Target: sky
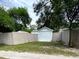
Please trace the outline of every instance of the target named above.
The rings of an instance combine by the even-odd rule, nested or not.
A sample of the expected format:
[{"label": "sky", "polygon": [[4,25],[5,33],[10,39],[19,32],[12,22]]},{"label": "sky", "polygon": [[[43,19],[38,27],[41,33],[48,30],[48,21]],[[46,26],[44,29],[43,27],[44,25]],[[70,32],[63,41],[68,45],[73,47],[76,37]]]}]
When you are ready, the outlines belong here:
[{"label": "sky", "polygon": [[5,7],[7,9],[14,7],[26,7],[28,10],[29,15],[32,19],[31,25],[32,24],[33,25],[37,23],[35,23],[38,18],[34,12],[33,11],[33,3],[36,3],[37,0],[0,0],[0,5]]}]

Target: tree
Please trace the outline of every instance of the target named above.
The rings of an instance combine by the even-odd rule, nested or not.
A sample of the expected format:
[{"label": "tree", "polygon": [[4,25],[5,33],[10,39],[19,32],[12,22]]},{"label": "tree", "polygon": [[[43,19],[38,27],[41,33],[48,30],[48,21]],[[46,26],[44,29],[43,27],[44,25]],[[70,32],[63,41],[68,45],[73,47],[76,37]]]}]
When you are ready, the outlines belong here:
[{"label": "tree", "polygon": [[13,27],[14,23],[13,23],[12,19],[7,12],[8,11],[5,11],[3,7],[0,7],[0,32],[9,32],[14,30]]},{"label": "tree", "polygon": [[[63,23],[61,19],[64,18],[60,16],[63,14],[60,14],[62,7],[63,6],[59,7],[58,6],[60,6],[60,1],[59,3],[55,3],[57,6],[52,6],[51,2],[49,1],[51,0],[41,0],[41,2],[40,0],[38,4],[34,4],[34,12],[36,12],[36,14],[40,16],[37,22],[38,26],[38,27],[45,26],[46,26],[52,29],[57,30],[62,26],[64,26],[61,24],[65,24],[66,26],[65,22],[67,21],[63,20]],[[54,10],[52,9],[53,7],[54,9]],[[55,10],[55,9],[56,9],[57,10]],[[52,26],[52,24],[53,24],[53,25]]]},{"label": "tree", "polygon": [[[19,24],[20,28],[22,25],[22,28],[26,28],[28,23],[29,25],[31,21],[31,18],[30,18],[28,13],[26,9],[21,7],[15,8],[16,7],[13,8],[8,10],[8,12],[11,18],[12,16],[15,22],[15,24],[18,24],[15,26],[17,31],[17,27]],[[20,25],[21,25],[21,26],[20,27]]]},{"label": "tree", "polygon": [[29,27],[33,30],[37,30],[37,26],[36,25],[32,25]]},{"label": "tree", "polygon": [[63,12],[67,15],[65,15],[67,19],[68,23],[68,27],[70,31],[70,35],[69,46],[71,46],[73,45],[72,42],[71,36],[71,32],[73,28],[74,24],[78,24],[75,26],[78,27],[79,25],[78,26],[79,22],[79,1],[78,0],[74,1],[76,0],[68,0],[70,1],[64,0],[64,7],[65,11]]},{"label": "tree", "polygon": [[63,27],[68,28],[69,28],[70,32],[69,46],[72,46],[71,32],[73,28],[77,28],[79,25],[79,1],[77,0],[42,0],[37,3],[39,4],[34,4],[34,12],[36,12],[38,16],[39,14],[40,16],[40,17],[38,21],[37,22],[38,24],[41,23],[39,24],[43,23],[44,25],[42,26],[47,26],[51,28],[53,27],[58,29]]}]

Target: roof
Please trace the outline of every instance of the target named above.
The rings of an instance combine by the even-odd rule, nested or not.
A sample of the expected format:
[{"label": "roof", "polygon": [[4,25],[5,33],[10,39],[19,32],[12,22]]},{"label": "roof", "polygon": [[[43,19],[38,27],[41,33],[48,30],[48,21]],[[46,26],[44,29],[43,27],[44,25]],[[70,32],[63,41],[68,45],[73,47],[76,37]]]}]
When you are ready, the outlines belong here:
[{"label": "roof", "polygon": [[54,31],[53,30],[45,26],[45,27],[40,28],[38,31],[40,31],[44,29],[46,29],[50,31]]}]

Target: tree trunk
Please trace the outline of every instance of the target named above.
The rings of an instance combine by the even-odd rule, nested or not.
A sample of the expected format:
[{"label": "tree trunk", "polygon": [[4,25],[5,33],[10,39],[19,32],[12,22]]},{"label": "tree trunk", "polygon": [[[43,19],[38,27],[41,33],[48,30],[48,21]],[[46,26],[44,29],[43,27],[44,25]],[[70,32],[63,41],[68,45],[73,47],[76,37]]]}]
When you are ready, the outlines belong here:
[{"label": "tree trunk", "polygon": [[69,47],[72,47],[72,34],[71,36],[72,32],[72,21],[70,22],[69,31],[69,45],[68,43]]},{"label": "tree trunk", "polygon": [[72,30],[70,28],[69,31],[69,47],[72,47],[72,41],[71,34]]}]

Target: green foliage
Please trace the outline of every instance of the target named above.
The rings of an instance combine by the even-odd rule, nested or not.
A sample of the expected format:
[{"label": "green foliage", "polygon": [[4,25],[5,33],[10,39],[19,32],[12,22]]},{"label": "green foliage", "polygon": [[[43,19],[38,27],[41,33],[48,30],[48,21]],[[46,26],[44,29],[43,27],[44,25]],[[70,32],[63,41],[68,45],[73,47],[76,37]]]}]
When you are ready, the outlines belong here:
[{"label": "green foliage", "polygon": [[[53,0],[55,1],[51,2],[48,0],[44,1],[46,0],[42,0],[37,3],[39,4],[35,4],[34,7],[34,13],[35,11],[37,15],[40,15],[40,17],[37,22],[38,26],[38,27],[45,26],[46,26],[52,29],[57,30],[61,27],[63,23],[62,20],[63,17],[60,16],[60,12],[62,11],[62,7],[60,1],[61,3],[61,0],[57,1],[58,0]],[[40,24],[43,23],[43,25]],[[63,21],[65,21],[64,19]]]},{"label": "green foliage", "polygon": [[32,31],[32,29],[31,29],[25,28],[27,29],[23,29],[21,30],[29,33],[33,32]]},{"label": "green foliage", "polygon": [[19,7],[17,8],[13,8],[5,11],[3,7],[0,7],[0,29],[1,27],[0,32],[5,32],[18,31],[26,28],[27,26],[25,25],[30,24],[31,20],[31,19],[28,14],[27,10],[24,8]]},{"label": "green foliage", "polygon": [[6,32],[13,31],[13,28],[14,24],[12,19],[4,9],[3,7],[0,7],[0,29],[1,27],[0,32]]},{"label": "green foliage", "polygon": [[8,10],[9,15],[14,18],[16,22],[19,22],[17,21],[22,22],[23,26],[26,27],[27,27],[26,24],[30,24],[31,20],[31,18],[30,18],[28,13],[27,10],[27,9],[21,7],[15,8],[16,7],[13,8]]},{"label": "green foliage", "polygon": [[23,26],[22,24],[19,24],[15,22],[15,26],[14,27],[15,31],[19,31],[25,28]]}]

